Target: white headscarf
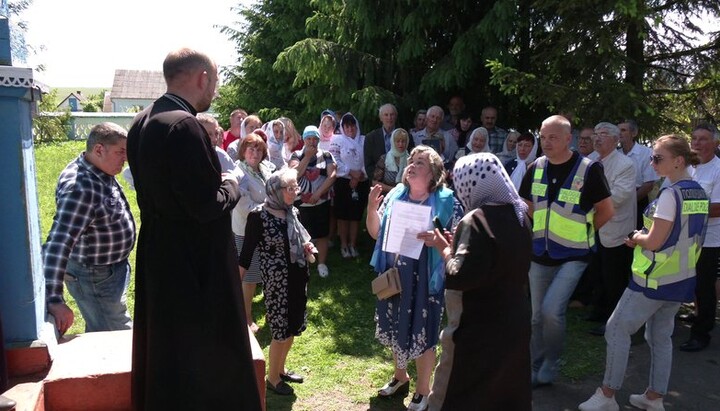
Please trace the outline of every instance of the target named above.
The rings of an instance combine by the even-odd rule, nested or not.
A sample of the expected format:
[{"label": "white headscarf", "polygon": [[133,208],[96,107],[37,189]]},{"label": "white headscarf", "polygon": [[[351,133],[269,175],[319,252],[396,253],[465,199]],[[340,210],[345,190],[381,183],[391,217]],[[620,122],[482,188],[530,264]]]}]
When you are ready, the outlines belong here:
[{"label": "white headscarf", "polygon": [[517,138],[521,134],[515,130],[511,130],[507,135],[503,143],[502,147],[502,151],[496,154],[499,159],[504,163],[509,161],[516,157],[517,150],[516,149],[517,147],[511,150],[508,149],[508,141],[511,136],[515,135],[517,140]]},{"label": "white headscarf", "polygon": [[467,154],[473,154],[474,152],[472,148],[472,141],[474,137],[477,133],[481,133],[484,135],[486,143],[482,151],[480,152],[491,152],[489,141],[489,134],[487,129],[483,127],[479,127],[474,129],[470,135],[466,144]]},{"label": "white headscarf", "polygon": [[[395,172],[397,173],[396,180],[398,183],[402,181],[402,176],[404,169],[407,165],[407,160],[409,156],[407,149],[407,143],[409,143],[409,133],[405,130],[401,128],[396,128],[391,135],[391,149],[387,153],[385,157],[385,167],[386,171]],[[399,132],[405,132],[406,146],[405,151],[400,152],[396,149],[395,142],[396,138],[399,138]],[[398,158],[399,165],[395,163]]]},{"label": "white headscarf", "polygon": [[[270,121],[263,126],[263,130],[267,137],[268,152],[269,160],[275,165],[277,169],[281,169],[285,164],[282,153],[285,140],[284,136],[285,132],[285,126],[283,122],[277,119]],[[279,124],[282,129],[282,136],[275,136],[273,128],[274,124]]]},{"label": "white headscarf", "polygon": [[538,143],[537,138],[533,138],[533,147],[528,155],[525,160],[520,159],[518,154],[516,154],[516,158],[517,164],[510,177],[513,184],[516,189],[520,189],[519,188],[527,170],[528,165],[532,163],[536,158],[537,146]]},{"label": "white headscarf", "polygon": [[453,171],[454,190],[467,212],[487,204],[513,204],[519,223],[523,226],[528,208],[527,205],[519,196],[502,164],[494,154],[485,152],[471,154],[460,158],[455,164]]}]

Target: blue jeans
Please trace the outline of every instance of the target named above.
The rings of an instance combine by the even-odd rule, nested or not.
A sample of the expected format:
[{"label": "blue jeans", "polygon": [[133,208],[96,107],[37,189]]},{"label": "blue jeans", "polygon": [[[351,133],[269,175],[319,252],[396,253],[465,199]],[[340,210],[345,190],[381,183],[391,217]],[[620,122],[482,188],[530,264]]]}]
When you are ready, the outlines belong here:
[{"label": "blue jeans", "polygon": [[72,260],[68,260],[65,279],[65,283],[69,292],[75,300],[86,324],[85,332],[123,330],[132,328],[132,322],[127,309],[126,296],[130,275],[130,267],[126,259],[115,264],[100,266],[86,266]]},{"label": "blue jeans", "polygon": [[533,378],[535,382],[545,383],[554,381],[558,372],[558,363],[564,345],[566,324],[566,311],[568,302],[588,263],[583,261],[570,261],[557,266],[546,266],[532,262],[529,273],[529,280],[532,309],[532,320],[531,351]]},{"label": "blue jeans", "polygon": [[645,338],[650,349],[651,359],[649,382],[648,388],[658,393],[666,395],[672,364],[672,336],[675,324],[675,316],[680,306],[679,302],[649,299],[639,292],[634,291],[627,288],[607,323],[605,337],[607,344],[606,366],[603,384],[614,390],[620,390],[625,375],[631,344],[631,337],[642,325],[646,323]]}]

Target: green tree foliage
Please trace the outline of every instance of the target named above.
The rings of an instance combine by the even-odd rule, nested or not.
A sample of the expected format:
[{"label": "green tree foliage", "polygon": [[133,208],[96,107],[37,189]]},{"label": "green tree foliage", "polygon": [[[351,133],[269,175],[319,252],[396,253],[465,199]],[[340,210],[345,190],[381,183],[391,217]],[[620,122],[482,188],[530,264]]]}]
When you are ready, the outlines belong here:
[{"label": "green tree foliage", "polygon": [[377,107],[386,102],[394,102],[400,110],[402,124],[409,124],[415,110],[437,104],[443,106],[452,94],[463,95],[468,106],[478,108],[487,103],[504,104],[496,90],[488,87],[490,74],[483,61],[492,58],[505,59],[515,13],[515,2],[508,0],[480,1],[396,0],[347,0],[343,2],[331,1],[315,1],[317,9],[307,23],[308,37],[288,48],[279,55],[274,68],[295,73],[294,86],[299,89],[298,96],[315,112],[326,106],[348,109],[356,113],[366,127],[376,128]]},{"label": "green tree foliage", "polygon": [[[215,111],[220,114],[220,122],[223,127],[229,127],[229,115],[235,108],[242,108],[250,113],[258,112],[262,119],[267,120],[285,115],[296,119],[304,113],[304,106],[302,100],[296,97],[297,90],[293,88],[293,74],[274,70],[273,65],[281,51],[306,37],[305,22],[312,14],[309,0],[269,0],[259,2],[248,8],[241,7],[236,9],[243,21],[239,30],[225,25],[220,31],[238,44],[236,49],[240,58],[237,65],[224,73],[227,80],[213,106]],[[310,122],[312,118],[308,117],[302,120]],[[319,110],[312,121],[317,122],[314,118],[319,117]]]},{"label": "green tree foliage", "polygon": [[699,20],[717,20],[720,15],[720,2],[713,0],[578,0],[570,3],[553,0],[519,0],[519,4],[524,7],[529,23],[523,30],[528,34],[529,42],[514,44],[513,60],[504,62],[496,60],[488,62],[493,74],[492,80],[506,95],[514,97],[534,111],[550,110],[554,111],[569,110],[580,116],[585,125],[602,120],[616,121],[625,118],[637,118],[648,132],[673,131],[687,126],[691,119],[708,116],[708,104],[700,104],[704,95],[718,93],[718,51],[720,47],[718,32],[705,33],[696,25]]},{"label": "green tree foliage", "polygon": [[239,32],[225,28],[225,33],[238,42],[239,65],[230,72],[230,83],[222,89],[218,111],[225,115],[238,106],[268,114],[287,114],[302,121],[317,122],[318,113],[326,107],[355,112],[366,130],[377,126],[377,106],[393,101],[400,110],[401,124],[409,125],[415,109],[444,104],[454,93],[463,96],[468,107],[477,115],[483,106],[491,103],[499,108],[499,124],[535,129],[544,116],[561,111],[574,112],[578,125],[636,117],[647,131],[676,129],[697,118],[717,119],[720,91],[719,32],[703,33],[696,21],[719,21],[720,5],[717,0],[581,0],[571,2],[555,0],[341,0],[268,0],[240,12],[246,23]]},{"label": "green tree foliage", "polygon": [[33,135],[35,144],[42,144],[67,140],[68,130],[70,123],[71,115],[69,109],[59,113],[55,112],[58,102],[57,90],[53,90],[43,96],[42,100],[38,102],[37,114],[33,120]]},{"label": "green tree foliage", "polygon": [[105,90],[104,90],[96,94],[93,94],[87,97],[82,103],[82,112],[101,112],[103,107],[104,100]]}]

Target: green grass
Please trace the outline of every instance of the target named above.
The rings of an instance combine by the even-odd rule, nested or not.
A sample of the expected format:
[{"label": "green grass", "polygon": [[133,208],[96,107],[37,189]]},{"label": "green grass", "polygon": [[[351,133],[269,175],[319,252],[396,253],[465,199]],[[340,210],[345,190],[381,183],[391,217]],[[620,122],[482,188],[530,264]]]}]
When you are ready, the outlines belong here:
[{"label": "green grass", "polygon": [[[363,257],[350,261],[340,259],[338,248],[331,249],[328,262],[331,272],[329,278],[321,279],[313,267],[308,288],[308,328],[301,336],[297,337],[288,357],[287,367],[306,377],[305,384],[295,384],[295,396],[281,397],[269,392],[267,396],[267,410],[404,410],[403,399],[385,399],[376,397],[377,389],[383,385],[392,374],[392,356],[374,339],[375,327],[374,316],[375,298],[370,291],[370,282],[373,277],[368,262],[373,242],[363,231],[360,235],[359,247]],[[571,309],[568,313],[568,336],[562,372],[565,377],[574,380],[601,373],[604,365],[604,338],[588,336],[587,331],[598,324],[581,321],[583,310]],[[83,142],[66,142],[36,147],[37,174],[43,238],[47,236],[55,210],[54,193],[57,177],[64,167],[84,149]],[[265,312],[262,297],[259,293],[254,297],[253,314],[261,328],[257,336],[267,358],[270,335],[264,321]],[[66,298],[76,314],[76,322],[68,333],[81,333],[84,329],[84,323],[72,299],[66,292]],[[139,218],[135,195],[120,177],[135,218]],[[134,306],[134,285],[131,281],[128,299],[131,314]],[[130,256],[131,267],[135,265],[135,251]],[[499,315],[492,311],[492,307],[488,307],[488,315]],[[411,362],[410,375],[417,375]]]}]

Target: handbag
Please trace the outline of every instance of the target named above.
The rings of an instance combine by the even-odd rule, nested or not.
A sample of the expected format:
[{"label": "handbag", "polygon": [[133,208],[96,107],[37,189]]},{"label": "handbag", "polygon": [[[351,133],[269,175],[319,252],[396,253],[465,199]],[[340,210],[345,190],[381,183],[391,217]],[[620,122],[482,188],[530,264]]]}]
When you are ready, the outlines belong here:
[{"label": "handbag", "polygon": [[377,296],[378,300],[384,300],[400,293],[402,289],[399,272],[395,266],[398,260],[399,254],[396,254],[395,260],[393,266],[374,279],[371,283],[372,292]]}]

